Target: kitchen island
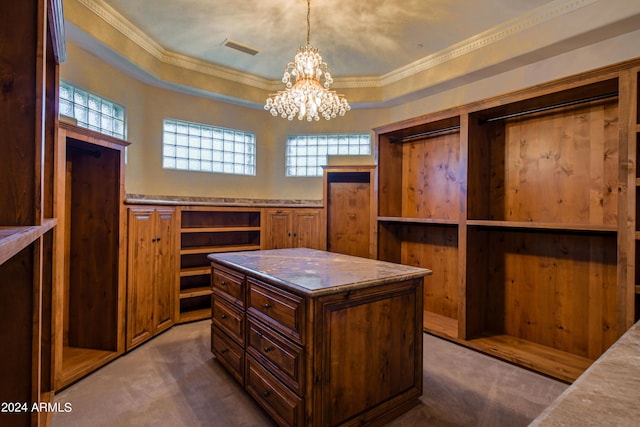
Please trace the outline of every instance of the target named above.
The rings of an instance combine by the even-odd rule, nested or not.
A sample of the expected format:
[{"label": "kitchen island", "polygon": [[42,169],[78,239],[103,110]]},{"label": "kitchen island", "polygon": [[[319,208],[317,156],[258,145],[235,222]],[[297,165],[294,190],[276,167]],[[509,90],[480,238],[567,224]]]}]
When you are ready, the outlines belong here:
[{"label": "kitchen island", "polygon": [[309,249],[300,248],[214,254],[208,256],[212,266],[212,336],[211,349],[216,358],[278,424],[300,426],[381,425],[415,406],[422,393],[422,361],[423,281],[431,270]]}]

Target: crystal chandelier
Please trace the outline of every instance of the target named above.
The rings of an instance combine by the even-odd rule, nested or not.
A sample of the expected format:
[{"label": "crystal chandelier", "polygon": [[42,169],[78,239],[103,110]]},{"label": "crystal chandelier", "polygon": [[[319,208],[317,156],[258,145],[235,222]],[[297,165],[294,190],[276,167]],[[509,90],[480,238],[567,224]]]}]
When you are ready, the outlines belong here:
[{"label": "crystal chandelier", "polygon": [[323,60],[317,49],[310,45],[310,0],[307,0],[307,45],[298,49],[293,62],[287,64],[282,80],[287,89],[270,96],[266,101],[264,108],[274,116],[279,116],[292,120],[296,115],[299,120],[318,121],[321,116],[328,120],[344,115],[350,108],[348,101],[342,96],[329,89],[333,81],[329,66]]}]

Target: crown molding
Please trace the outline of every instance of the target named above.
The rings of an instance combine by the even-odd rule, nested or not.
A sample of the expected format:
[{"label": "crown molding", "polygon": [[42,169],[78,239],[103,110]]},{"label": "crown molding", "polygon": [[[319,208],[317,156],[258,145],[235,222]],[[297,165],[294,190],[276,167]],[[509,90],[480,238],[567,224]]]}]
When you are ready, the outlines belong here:
[{"label": "crown molding", "polygon": [[462,56],[518,34],[545,22],[553,20],[564,14],[571,12],[598,1],[599,0],[557,0],[506,22],[451,46],[445,49],[390,72],[380,77],[381,82],[383,86],[399,81]]},{"label": "crown molding", "polygon": [[[557,0],[532,11],[426,57],[380,76],[336,78],[332,87],[339,89],[347,89],[380,88],[408,78],[462,56],[486,47],[563,15],[594,3],[599,0]],[[166,49],[102,0],[75,0],[160,62],[182,68],[272,92],[281,90],[281,80],[270,80],[204,61]]]},{"label": "crown molding", "polygon": [[160,62],[235,82],[248,85],[265,90],[271,90],[278,86],[276,82],[204,61],[166,49],[145,33],[117,11],[102,0],[77,0],[77,2],[85,7],[112,27]]}]

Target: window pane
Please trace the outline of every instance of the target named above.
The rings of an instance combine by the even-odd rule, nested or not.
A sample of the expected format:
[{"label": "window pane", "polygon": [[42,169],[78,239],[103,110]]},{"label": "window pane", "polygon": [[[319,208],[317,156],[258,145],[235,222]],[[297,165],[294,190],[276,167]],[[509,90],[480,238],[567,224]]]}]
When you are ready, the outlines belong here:
[{"label": "window pane", "polygon": [[65,82],[60,82],[60,99],[59,105],[61,114],[76,118],[79,126],[85,127],[108,135],[112,135],[125,140],[125,113],[124,107],[107,100],[96,94],[85,91],[70,84]]},{"label": "window pane", "polygon": [[286,176],[322,176],[322,167],[327,164],[329,155],[370,155],[370,136],[367,134],[322,135],[290,135],[287,140],[286,152]]},{"label": "window pane", "polygon": [[186,169],[194,171],[217,172],[250,175],[255,175],[255,156],[246,154],[255,152],[255,135],[250,133],[230,129],[218,128],[202,124],[166,119],[163,123],[163,141],[164,147],[175,146],[175,152],[163,148],[163,157],[173,156],[175,163],[163,161],[163,167],[174,164],[173,168],[180,169]]}]

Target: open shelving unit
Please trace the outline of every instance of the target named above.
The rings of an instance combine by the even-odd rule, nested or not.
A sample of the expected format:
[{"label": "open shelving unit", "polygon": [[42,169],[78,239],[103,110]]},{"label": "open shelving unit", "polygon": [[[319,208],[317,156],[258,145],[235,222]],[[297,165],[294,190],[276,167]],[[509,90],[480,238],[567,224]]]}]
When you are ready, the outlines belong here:
[{"label": "open shelving unit", "polygon": [[460,116],[438,117],[407,129],[399,129],[379,136],[378,196],[379,204],[378,229],[378,259],[433,269],[437,265],[433,275],[425,278],[424,295],[424,328],[439,334],[453,338],[458,336],[459,286],[458,272],[459,256],[458,242],[460,211]]},{"label": "open shelving unit", "polygon": [[124,353],[126,274],[126,217],[124,209],[124,148],[130,144],[125,141],[67,123],[59,123],[59,146],[56,171],[57,191],[56,215],[59,221],[55,240],[58,253],[54,269],[56,281],[53,291],[54,309],[55,390],[62,389]]},{"label": "open shelving unit", "polygon": [[[0,37],[3,41],[2,56],[3,91],[0,106],[0,130],[3,136],[0,140],[0,270],[0,349],[0,403],[53,403],[51,302],[52,298],[54,249],[53,238],[59,223],[54,214],[54,159],[56,135],[59,76],[59,65],[66,57],[62,3],[51,0],[20,2],[1,2],[0,7]],[[47,425],[50,414],[27,410],[23,411],[4,411],[0,416],[0,425],[31,426]]]},{"label": "open shelving unit", "polygon": [[179,312],[178,323],[182,323],[210,318],[211,314],[211,288],[210,279],[211,267],[207,255],[211,253],[238,251],[259,250],[261,246],[262,215],[260,208],[237,208],[192,206],[185,206],[180,208],[180,259],[179,282]]},{"label": "open shelving unit", "polygon": [[635,221],[640,183],[635,167],[639,129],[638,98],[638,61],[629,62],[376,129],[379,153],[378,258],[433,269],[433,275],[425,279],[424,330],[571,383],[638,319],[638,245],[640,230]]}]

